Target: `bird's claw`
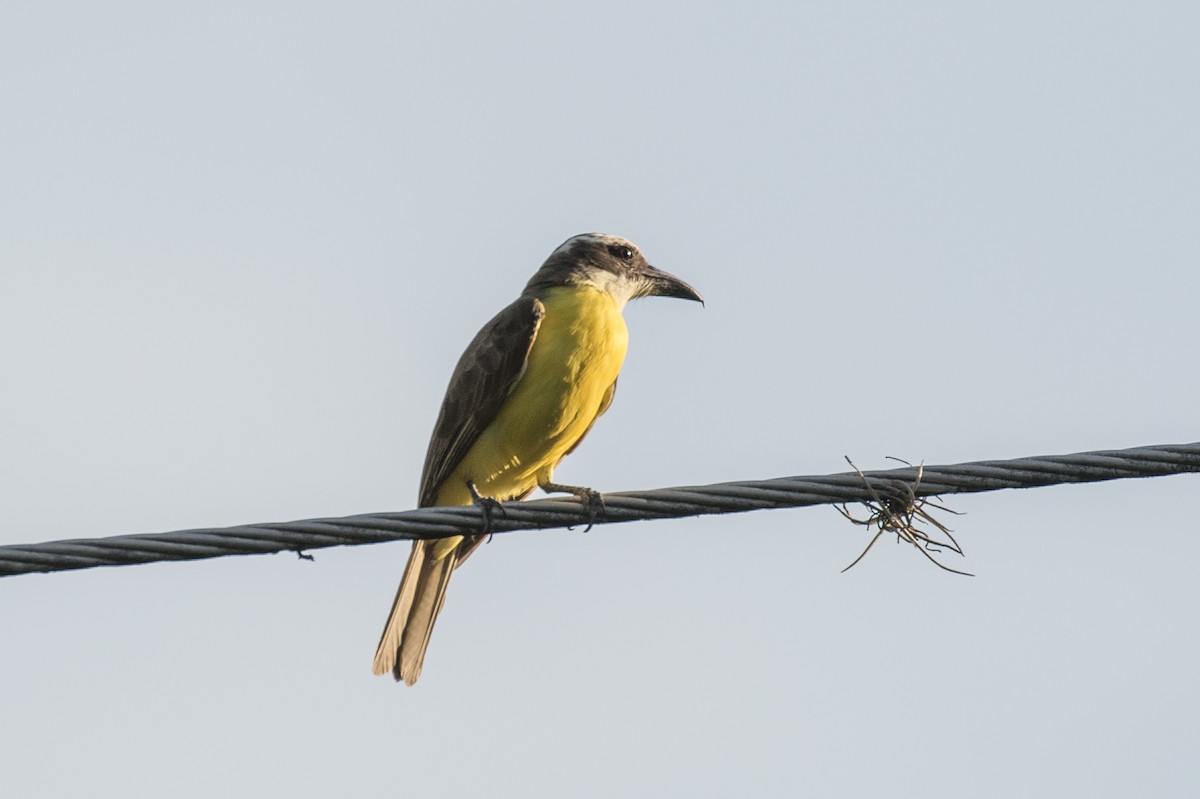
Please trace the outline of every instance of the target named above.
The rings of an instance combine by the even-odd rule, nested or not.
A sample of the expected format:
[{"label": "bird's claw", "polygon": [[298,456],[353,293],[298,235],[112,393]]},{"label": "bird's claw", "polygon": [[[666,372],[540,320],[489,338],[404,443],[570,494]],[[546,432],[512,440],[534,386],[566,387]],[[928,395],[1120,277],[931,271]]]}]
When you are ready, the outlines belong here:
[{"label": "bird's claw", "polygon": [[467,487],[472,499],[472,503],[481,510],[484,521],[482,533],[490,537],[494,534],[495,528],[494,520],[497,512],[501,515],[507,515],[502,503],[494,498],[481,495],[472,481],[467,481]]},{"label": "bird's claw", "polygon": [[551,493],[567,493],[579,498],[588,516],[588,524],[584,532],[590,531],[597,520],[607,514],[602,494],[594,489],[587,487],[571,486],[547,482],[539,485],[544,492]]},{"label": "bird's claw", "polygon": [[598,518],[606,515],[606,510],[602,494],[594,489],[588,488],[584,488],[581,494],[578,495],[588,514],[588,524],[583,532],[586,533],[590,531]]}]

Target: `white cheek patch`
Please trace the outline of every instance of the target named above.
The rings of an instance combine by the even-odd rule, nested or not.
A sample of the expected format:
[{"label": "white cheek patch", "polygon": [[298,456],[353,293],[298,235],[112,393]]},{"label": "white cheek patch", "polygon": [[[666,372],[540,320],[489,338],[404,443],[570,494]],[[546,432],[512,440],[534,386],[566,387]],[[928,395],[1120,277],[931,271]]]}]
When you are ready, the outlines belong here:
[{"label": "white cheek patch", "polygon": [[620,275],[605,270],[595,269],[589,275],[584,284],[610,294],[616,303],[618,310],[622,310],[628,301],[634,297],[642,284],[639,280]]}]

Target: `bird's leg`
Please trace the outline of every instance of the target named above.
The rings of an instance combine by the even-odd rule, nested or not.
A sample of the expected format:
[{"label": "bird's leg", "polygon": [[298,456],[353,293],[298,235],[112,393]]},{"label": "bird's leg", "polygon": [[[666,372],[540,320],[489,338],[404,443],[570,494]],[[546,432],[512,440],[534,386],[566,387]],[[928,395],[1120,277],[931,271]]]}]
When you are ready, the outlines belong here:
[{"label": "bird's leg", "polygon": [[484,519],[484,534],[490,537],[494,534],[494,518],[496,511],[505,516],[505,510],[501,502],[491,497],[487,497],[480,494],[473,481],[468,480],[466,484],[474,505],[481,509]]},{"label": "bird's leg", "polygon": [[588,487],[573,486],[555,483],[549,480],[539,481],[539,486],[545,493],[569,493],[579,498],[583,504],[588,514],[589,522],[584,532],[590,531],[598,517],[605,515],[605,508],[602,495],[597,491]]}]

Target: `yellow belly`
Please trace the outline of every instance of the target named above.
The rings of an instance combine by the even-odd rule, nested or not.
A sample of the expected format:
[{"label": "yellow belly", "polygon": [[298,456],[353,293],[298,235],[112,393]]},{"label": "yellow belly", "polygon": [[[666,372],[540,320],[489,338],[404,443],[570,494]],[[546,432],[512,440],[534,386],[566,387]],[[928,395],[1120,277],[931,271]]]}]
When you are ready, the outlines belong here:
[{"label": "yellow belly", "polygon": [[627,329],[619,310],[609,293],[588,288],[556,288],[541,299],[546,311],[529,355],[526,369],[499,413],[437,492],[437,505],[471,504],[467,481],[473,482],[482,495],[504,500],[522,496],[542,482],[550,481],[556,463],[582,438],[601,411],[603,400],[616,380],[627,349]]}]

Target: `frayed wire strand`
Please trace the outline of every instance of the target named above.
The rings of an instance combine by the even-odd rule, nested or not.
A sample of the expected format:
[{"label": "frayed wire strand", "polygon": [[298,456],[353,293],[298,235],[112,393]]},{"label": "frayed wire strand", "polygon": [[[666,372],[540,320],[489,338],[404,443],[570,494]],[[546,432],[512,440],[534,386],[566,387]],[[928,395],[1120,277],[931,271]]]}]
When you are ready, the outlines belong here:
[{"label": "frayed wire strand", "polygon": [[[952,568],[940,562],[932,553],[947,549],[963,557],[963,551],[951,531],[925,508],[930,507],[956,515],[963,514],[925,498],[917,497],[924,471],[924,461],[919,465],[913,485],[898,481],[889,481],[888,485],[896,494],[883,499],[849,456],[844,457],[859,476],[872,499],[861,503],[872,513],[867,519],[860,519],[852,515],[844,503],[835,507],[843,516],[854,524],[867,527],[875,526],[877,531],[860,554],[842,572],[848,571],[861,561],[885,532],[895,532],[898,541],[904,541],[912,545],[933,564],[946,571],[965,576],[975,576],[970,573]],[[921,520],[932,525],[947,538],[949,543],[932,537],[916,526]],[[892,460],[911,465],[902,459],[888,456]]]}]

